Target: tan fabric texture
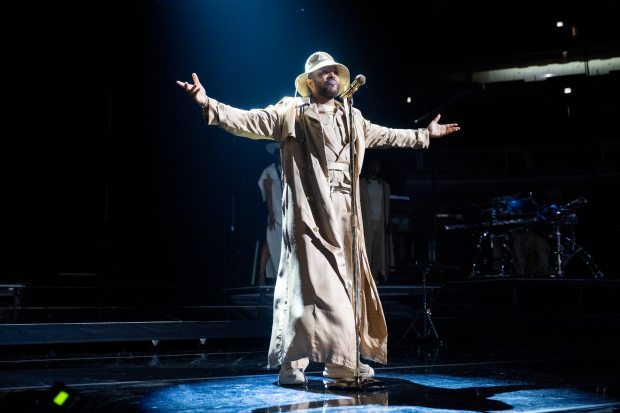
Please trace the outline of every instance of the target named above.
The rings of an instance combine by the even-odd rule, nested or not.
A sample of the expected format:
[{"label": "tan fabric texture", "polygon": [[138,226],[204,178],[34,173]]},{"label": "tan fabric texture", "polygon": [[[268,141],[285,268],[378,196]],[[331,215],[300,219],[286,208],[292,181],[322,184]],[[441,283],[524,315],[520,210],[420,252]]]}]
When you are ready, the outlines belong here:
[{"label": "tan fabric texture", "polygon": [[362,216],[364,225],[364,238],[371,269],[375,278],[381,275],[387,279],[389,268],[393,260],[391,235],[385,230],[389,227],[390,213],[390,201],[391,189],[389,184],[383,180],[378,180],[381,186],[382,199],[380,200],[382,204],[381,215],[379,220],[371,218],[370,204],[376,200],[372,200],[368,188],[368,182],[364,177],[360,181],[360,195]]},{"label": "tan fabric texture", "polygon": [[[283,201],[282,254],[274,292],[274,311],[268,362],[271,367],[306,357],[315,362],[338,364],[355,369],[356,362],[355,317],[351,302],[351,276],[350,272],[351,242],[348,210],[351,204],[351,196],[344,192],[333,192],[330,183],[330,173],[334,180],[334,171],[329,171],[326,140],[317,106],[311,98],[286,98],[264,109],[240,110],[211,99],[202,111],[208,125],[216,125],[235,135],[255,139],[274,139],[280,143],[283,173]],[[387,328],[376,285],[370,273],[364,245],[363,226],[358,214],[357,248],[360,271],[360,351],[363,358],[385,364],[387,360]],[[354,108],[354,129],[356,140],[357,165],[354,179],[358,180],[366,148],[390,147],[427,148],[429,142],[428,129],[392,129],[376,125],[363,118],[359,110]],[[349,108],[339,107],[345,117]],[[359,206],[359,190],[355,195]]]}]

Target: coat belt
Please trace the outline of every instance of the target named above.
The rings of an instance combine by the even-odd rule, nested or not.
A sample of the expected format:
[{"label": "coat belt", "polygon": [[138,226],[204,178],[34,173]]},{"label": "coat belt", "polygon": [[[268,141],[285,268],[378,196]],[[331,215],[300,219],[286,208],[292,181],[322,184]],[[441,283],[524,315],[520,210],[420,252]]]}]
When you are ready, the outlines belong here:
[{"label": "coat belt", "polygon": [[350,168],[350,164],[349,163],[331,162],[327,162],[328,170],[337,170],[342,171],[349,172]]}]

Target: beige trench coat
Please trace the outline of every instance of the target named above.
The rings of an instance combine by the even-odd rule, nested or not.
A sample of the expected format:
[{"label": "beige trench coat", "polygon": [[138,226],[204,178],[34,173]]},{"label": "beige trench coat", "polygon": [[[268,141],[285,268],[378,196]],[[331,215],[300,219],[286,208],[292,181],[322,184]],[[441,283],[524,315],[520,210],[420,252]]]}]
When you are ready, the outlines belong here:
[{"label": "beige trench coat", "polygon": [[[339,269],[346,268],[341,238],[334,230],[337,226],[335,219],[336,215],[331,199],[323,132],[316,104],[309,98],[287,97],[265,109],[241,110],[210,99],[202,112],[208,125],[216,125],[235,135],[255,139],[274,139],[280,143],[283,173],[283,237],[279,271],[274,292],[274,308],[272,330],[268,361],[270,367],[305,357],[315,362],[340,364],[354,369],[356,364],[355,316],[347,287],[346,275]],[[385,364],[387,360],[387,328],[377,288],[371,275],[365,251],[362,224],[358,216],[359,229],[357,240],[360,274],[360,353],[363,358]],[[357,161],[357,171],[361,170],[365,149],[376,147],[403,147],[412,148],[429,147],[428,129],[392,129],[372,124],[354,107]],[[356,196],[359,203],[359,190]]]},{"label": "beige trench coat", "polygon": [[[388,271],[393,259],[391,234],[385,229],[389,228],[390,213],[390,203],[391,189],[389,183],[381,179],[379,181],[382,188],[382,198],[381,229],[377,233],[374,243],[380,246],[379,251],[379,262],[372,263],[372,253],[370,257],[372,270],[378,269],[384,277],[388,277]],[[360,181],[360,207],[364,224],[364,233],[365,241],[372,241],[371,224],[370,226],[371,218],[370,204],[372,202],[368,187],[368,181],[363,178]],[[376,277],[380,274],[372,274]],[[370,244],[366,243],[367,247]]]}]

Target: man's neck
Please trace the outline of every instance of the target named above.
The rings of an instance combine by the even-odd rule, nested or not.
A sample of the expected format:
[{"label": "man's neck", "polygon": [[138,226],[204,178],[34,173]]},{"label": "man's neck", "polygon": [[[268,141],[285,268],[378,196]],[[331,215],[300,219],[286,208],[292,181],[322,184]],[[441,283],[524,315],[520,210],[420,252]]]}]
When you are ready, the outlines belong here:
[{"label": "man's neck", "polygon": [[335,98],[324,97],[318,96],[314,96],[316,103],[320,104],[335,105]]}]

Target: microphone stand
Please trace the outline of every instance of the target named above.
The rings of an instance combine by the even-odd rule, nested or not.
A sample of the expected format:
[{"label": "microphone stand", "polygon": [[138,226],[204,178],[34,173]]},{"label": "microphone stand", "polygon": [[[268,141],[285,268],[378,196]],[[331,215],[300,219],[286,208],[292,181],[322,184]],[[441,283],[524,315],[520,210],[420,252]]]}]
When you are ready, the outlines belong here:
[{"label": "microphone stand", "polygon": [[344,92],[343,101],[345,108],[345,112],[348,112],[346,129],[349,135],[350,164],[349,171],[351,179],[351,224],[352,246],[353,292],[352,303],[354,310],[356,342],[355,340],[356,354],[356,365],[353,380],[347,379],[341,379],[324,385],[329,389],[360,390],[374,389],[373,390],[384,388],[383,383],[379,380],[372,378],[363,379],[360,374],[361,365],[360,356],[360,288],[361,280],[358,255],[357,237],[358,223],[358,204],[357,200],[359,172],[356,145],[357,141],[355,128],[353,106],[353,99],[352,94],[357,90],[356,86],[352,91]]}]

